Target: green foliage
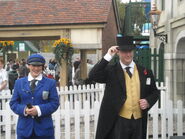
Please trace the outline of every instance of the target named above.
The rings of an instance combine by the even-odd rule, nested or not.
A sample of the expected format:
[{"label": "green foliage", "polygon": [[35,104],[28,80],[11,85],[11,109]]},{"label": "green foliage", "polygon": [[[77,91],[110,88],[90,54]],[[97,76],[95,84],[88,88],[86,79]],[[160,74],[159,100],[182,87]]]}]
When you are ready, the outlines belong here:
[{"label": "green foliage", "polygon": [[140,35],[141,30],[142,32],[142,27],[145,22],[146,24],[147,19],[146,18],[145,11],[143,10],[145,10],[143,5],[141,5],[137,4],[139,5],[134,5],[133,4],[131,13],[132,17],[132,25],[134,28],[134,35]]},{"label": "green foliage", "polygon": [[125,5],[122,1],[121,3],[121,0],[117,0],[118,12],[120,20],[121,31],[122,30],[123,30],[124,23],[125,15]]},{"label": "green foliage", "polygon": [[125,5],[125,15],[124,30],[123,34],[130,36],[137,36],[141,35],[143,24],[145,24],[147,21],[147,16],[145,14],[145,9],[147,5],[145,4],[138,3],[136,2],[132,2],[134,3],[129,3]]},{"label": "green foliage", "polygon": [[55,47],[53,53],[54,51],[56,61],[61,65],[62,63],[61,64],[61,59],[65,60],[68,64],[70,64],[72,59],[72,56],[74,52],[74,50],[71,43],[69,39],[63,38],[62,39],[55,41],[54,46]]},{"label": "green foliage", "polygon": [[6,53],[7,52],[10,50],[11,51],[13,51],[14,41],[0,41],[0,52]]}]

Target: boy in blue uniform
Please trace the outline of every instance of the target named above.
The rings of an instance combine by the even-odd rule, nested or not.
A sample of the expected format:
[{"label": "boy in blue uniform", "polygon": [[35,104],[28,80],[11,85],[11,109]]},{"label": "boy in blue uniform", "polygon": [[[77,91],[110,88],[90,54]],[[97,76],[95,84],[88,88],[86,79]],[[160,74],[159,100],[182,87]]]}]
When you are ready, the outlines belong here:
[{"label": "boy in blue uniform", "polygon": [[19,117],[17,125],[17,138],[20,139],[54,139],[54,129],[51,114],[56,111],[59,105],[59,99],[56,88],[56,84],[55,80],[44,77],[42,73],[44,67],[45,61],[44,57],[38,54],[32,54],[32,55],[28,57],[27,62],[30,72],[27,77],[21,78],[17,80],[15,84],[14,89],[13,95],[10,102],[10,106],[13,111],[14,112],[19,115]]}]

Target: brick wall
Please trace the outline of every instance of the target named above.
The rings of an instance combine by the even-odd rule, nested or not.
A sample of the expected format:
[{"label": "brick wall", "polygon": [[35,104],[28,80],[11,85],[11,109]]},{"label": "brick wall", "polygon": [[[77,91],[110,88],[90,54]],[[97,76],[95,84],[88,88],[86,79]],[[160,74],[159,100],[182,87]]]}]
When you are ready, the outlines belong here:
[{"label": "brick wall", "polygon": [[116,45],[116,36],[118,33],[116,22],[116,20],[114,12],[113,6],[111,6],[107,21],[107,23],[104,29],[103,28],[102,37],[102,55],[104,56],[109,48],[113,45]]}]

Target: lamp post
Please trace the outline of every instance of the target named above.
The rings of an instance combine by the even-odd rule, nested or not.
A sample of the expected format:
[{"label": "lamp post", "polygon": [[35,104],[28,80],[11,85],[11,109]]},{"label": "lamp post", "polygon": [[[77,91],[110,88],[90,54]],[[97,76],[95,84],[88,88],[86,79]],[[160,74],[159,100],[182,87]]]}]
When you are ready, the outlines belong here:
[{"label": "lamp post", "polygon": [[158,23],[160,18],[161,11],[157,10],[157,8],[155,4],[155,2],[152,6],[151,10],[149,14],[150,14],[150,20],[152,21],[150,21],[152,25],[152,28],[154,32],[154,37],[157,37],[162,41],[167,43],[167,34],[157,34],[157,32],[156,32],[158,27]]}]

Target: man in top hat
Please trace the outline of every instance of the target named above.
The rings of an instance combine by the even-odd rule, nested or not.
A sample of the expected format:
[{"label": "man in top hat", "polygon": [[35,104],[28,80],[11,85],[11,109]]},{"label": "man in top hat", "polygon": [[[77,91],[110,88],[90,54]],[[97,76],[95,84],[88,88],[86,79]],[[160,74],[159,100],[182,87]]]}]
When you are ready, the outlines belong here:
[{"label": "man in top hat", "polygon": [[17,127],[17,138],[20,139],[54,139],[54,131],[53,122],[51,116],[52,113],[56,111],[59,105],[59,99],[56,88],[56,84],[55,80],[44,77],[42,73],[45,64],[45,60],[44,57],[38,54],[32,54],[32,55],[28,57],[27,61],[28,67],[30,71],[27,77],[24,77],[19,79],[15,82],[13,95],[10,102],[10,106],[14,113],[15,112],[19,117]]},{"label": "man in top hat", "polygon": [[[117,38],[117,42],[118,46],[113,46],[109,48],[107,54],[94,66],[90,72],[89,77],[93,81],[106,84],[104,95],[101,106],[99,116],[98,125],[96,133],[96,139],[146,139],[147,117],[147,113],[150,108],[155,104],[159,97],[159,90],[157,89],[152,71],[141,66],[135,63],[133,60],[135,46],[134,46],[132,37],[127,36],[122,38]],[[119,57],[119,61],[114,64],[109,64],[109,62],[116,53]]]}]

